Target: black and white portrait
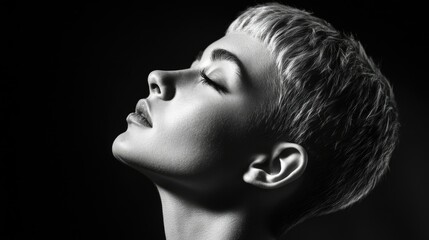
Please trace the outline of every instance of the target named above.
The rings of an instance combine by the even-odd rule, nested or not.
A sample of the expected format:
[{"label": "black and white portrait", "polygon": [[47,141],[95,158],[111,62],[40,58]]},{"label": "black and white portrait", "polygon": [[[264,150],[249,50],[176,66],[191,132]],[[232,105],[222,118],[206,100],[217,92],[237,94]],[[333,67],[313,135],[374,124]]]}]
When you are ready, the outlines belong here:
[{"label": "black and white portrait", "polygon": [[152,239],[181,240],[338,239],[428,239],[428,166],[424,151],[427,147],[428,121],[425,93],[426,41],[423,7],[411,2],[398,4],[377,2],[246,1],[161,3],[157,2],[97,2],[11,2],[5,3],[5,74],[1,85],[3,129],[1,172],[2,199],[0,239]]}]

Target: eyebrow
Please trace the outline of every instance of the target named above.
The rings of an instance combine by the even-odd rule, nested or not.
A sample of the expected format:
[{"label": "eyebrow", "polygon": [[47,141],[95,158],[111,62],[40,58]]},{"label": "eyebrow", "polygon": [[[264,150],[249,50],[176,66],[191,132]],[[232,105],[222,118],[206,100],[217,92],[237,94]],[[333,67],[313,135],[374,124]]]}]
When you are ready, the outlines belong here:
[{"label": "eyebrow", "polygon": [[[237,69],[236,74],[241,80],[243,75],[244,69],[243,65],[239,58],[234,54],[231,52],[224,49],[218,48],[212,51],[210,57],[211,61],[222,61],[222,60],[231,62],[237,66]],[[196,61],[200,61],[202,57],[204,51],[200,51],[196,58]]]}]

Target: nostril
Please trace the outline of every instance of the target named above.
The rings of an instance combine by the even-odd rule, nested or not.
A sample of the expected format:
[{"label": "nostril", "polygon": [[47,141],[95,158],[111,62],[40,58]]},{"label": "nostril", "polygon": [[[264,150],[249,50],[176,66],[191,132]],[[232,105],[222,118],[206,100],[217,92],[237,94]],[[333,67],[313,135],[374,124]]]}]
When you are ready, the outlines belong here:
[{"label": "nostril", "polygon": [[151,89],[155,91],[155,92],[159,94],[160,93],[160,89],[158,85],[154,83],[151,83],[150,86]]}]

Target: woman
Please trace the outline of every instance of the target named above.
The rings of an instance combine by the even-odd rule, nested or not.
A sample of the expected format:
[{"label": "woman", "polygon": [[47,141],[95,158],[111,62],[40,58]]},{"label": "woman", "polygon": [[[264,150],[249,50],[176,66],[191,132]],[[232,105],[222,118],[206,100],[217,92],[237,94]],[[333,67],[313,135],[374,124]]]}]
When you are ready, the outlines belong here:
[{"label": "woman", "polygon": [[328,23],[304,11],[276,3],[270,3],[249,8],[231,23],[225,35],[208,46],[187,69],[168,71],[153,71],[148,75],[149,95],[137,103],[136,110],[127,117],[128,129],[114,140],[112,151],[116,158],[141,172],[154,182],[161,196],[166,239],[277,239],[296,224],[311,217],[343,209],[365,196],[376,184],[387,168],[390,157],[397,141],[398,123],[396,105],[390,84],[367,55],[358,41],[337,31]]}]

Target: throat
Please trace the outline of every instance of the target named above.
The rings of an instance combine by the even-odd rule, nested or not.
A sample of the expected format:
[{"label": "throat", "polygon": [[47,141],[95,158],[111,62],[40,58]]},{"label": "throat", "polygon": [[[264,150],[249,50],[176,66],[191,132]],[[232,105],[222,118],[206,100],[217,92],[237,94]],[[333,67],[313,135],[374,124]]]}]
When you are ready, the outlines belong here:
[{"label": "throat", "polygon": [[219,211],[215,211],[207,209],[202,206],[185,200],[173,194],[158,186],[157,187],[161,199],[165,234],[167,240],[192,240],[197,239],[216,240],[263,239],[273,239],[264,226],[265,220],[262,216],[252,216],[248,210],[244,207]]}]

